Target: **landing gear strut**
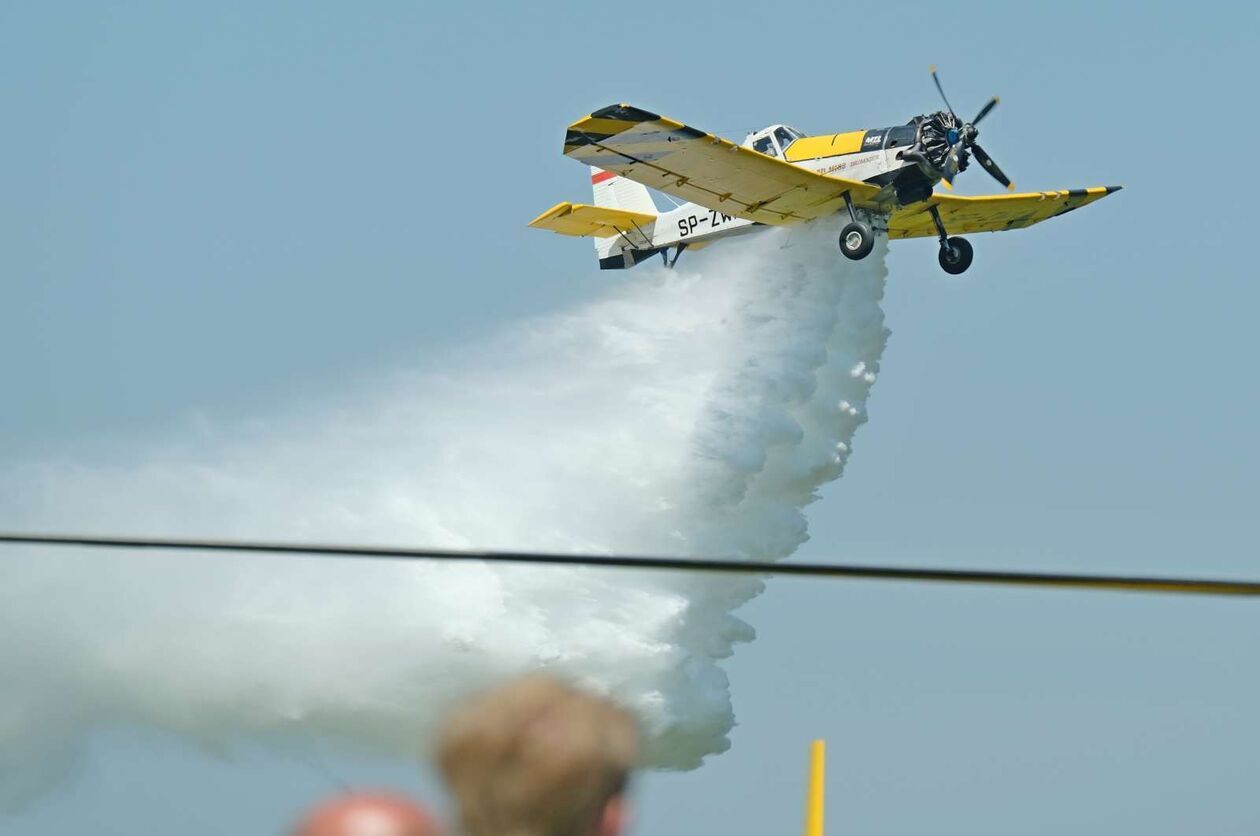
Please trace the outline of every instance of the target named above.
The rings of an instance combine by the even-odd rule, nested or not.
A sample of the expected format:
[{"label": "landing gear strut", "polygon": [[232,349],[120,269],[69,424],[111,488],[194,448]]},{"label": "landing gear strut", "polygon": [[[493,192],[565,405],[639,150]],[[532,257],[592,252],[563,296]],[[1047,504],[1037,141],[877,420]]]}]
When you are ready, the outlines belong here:
[{"label": "landing gear strut", "polygon": [[672,261],[669,256],[667,249],[659,250],[666,268],[672,269],[676,264],[681,254],[687,247],[688,243],[679,243],[676,248]]},{"label": "landing gear strut", "polygon": [[855,260],[863,259],[872,251],[874,243],[874,235],[870,225],[859,220],[850,195],[847,190],[843,195],[851,220],[841,231],[839,239],[840,248],[843,254],[850,259]]},{"label": "landing gear strut", "polygon": [[930,206],[929,211],[937,230],[940,243],[940,251],[938,257],[938,261],[943,270],[952,275],[957,275],[966,271],[972,263],[973,257],[973,248],[965,238],[948,236],[936,206]]},{"label": "landing gear strut", "polygon": [[672,269],[676,264],[683,251],[688,247],[688,243],[679,243],[677,247],[674,255],[668,266]]}]

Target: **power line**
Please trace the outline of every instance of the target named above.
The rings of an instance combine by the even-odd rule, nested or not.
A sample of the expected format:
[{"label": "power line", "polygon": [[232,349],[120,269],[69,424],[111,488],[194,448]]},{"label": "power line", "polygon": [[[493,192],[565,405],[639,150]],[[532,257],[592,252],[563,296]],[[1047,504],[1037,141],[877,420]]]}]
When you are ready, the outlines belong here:
[{"label": "power line", "polygon": [[644,556],[562,554],[558,553],[433,549],[271,542],[64,535],[0,532],[0,543],[48,546],[123,549],[146,549],[267,554],[332,558],[485,562],[653,570],[936,583],[1034,587],[1250,597],[1260,597],[1260,582],[1216,579],[916,568],[842,564],[807,564],[721,559],[696,559]]}]

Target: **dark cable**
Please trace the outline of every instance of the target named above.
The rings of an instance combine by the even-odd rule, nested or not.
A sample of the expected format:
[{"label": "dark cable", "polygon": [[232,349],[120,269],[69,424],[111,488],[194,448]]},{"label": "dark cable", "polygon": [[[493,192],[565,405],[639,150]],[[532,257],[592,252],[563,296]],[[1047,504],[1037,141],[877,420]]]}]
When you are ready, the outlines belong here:
[{"label": "dark cable", "polygon": [[720,559],[693,559],[665,557],[432,549],[268,542],[61,535],[29,533],[0,533],[0,543],[60,546],[304,555],[322,557],[451,561],[473,561],[631,569],[637,569],[962,584],[968,584],[1234,596],[1260,596],[1260,582],[1223,580],[1057,573],[935,569],[858,565],[782,563]]}]

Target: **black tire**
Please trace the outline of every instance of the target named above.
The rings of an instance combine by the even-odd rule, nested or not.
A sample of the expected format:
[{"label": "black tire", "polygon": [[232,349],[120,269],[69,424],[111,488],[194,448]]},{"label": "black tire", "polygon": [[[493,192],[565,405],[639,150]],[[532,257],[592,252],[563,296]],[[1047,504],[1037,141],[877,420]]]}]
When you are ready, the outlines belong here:
[{"label": "black tire", "polygon": [[870,226],[861,222],[853,222],[846,225],[840,233],[839,242],[840,249],[845,256],[853,260],[861,260],[871,253],[874,245],[874,236]]},{"label": "black tire", "polygon": [[966,239],[959,237],[950,237],[940,250],[938,260],[941,267],[944,271],[952,275],[959,275],[966,271],[972,263],[973,257],[973,249],[971,245]]}]

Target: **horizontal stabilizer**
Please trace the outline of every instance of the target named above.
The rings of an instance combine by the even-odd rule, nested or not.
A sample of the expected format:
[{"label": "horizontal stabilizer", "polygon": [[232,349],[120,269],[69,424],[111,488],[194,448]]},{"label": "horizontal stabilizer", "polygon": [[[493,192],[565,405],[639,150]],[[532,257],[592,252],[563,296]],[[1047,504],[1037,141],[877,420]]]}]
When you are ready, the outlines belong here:
[{"label": "horizontal stabilizer", "polygon": [[561,234],[582,237],[588,236],[611,237],[648,226],[656,220],[656,215],[605,207],[563,202],[543,213],[529,223],[530,227],[545,229]]}]

